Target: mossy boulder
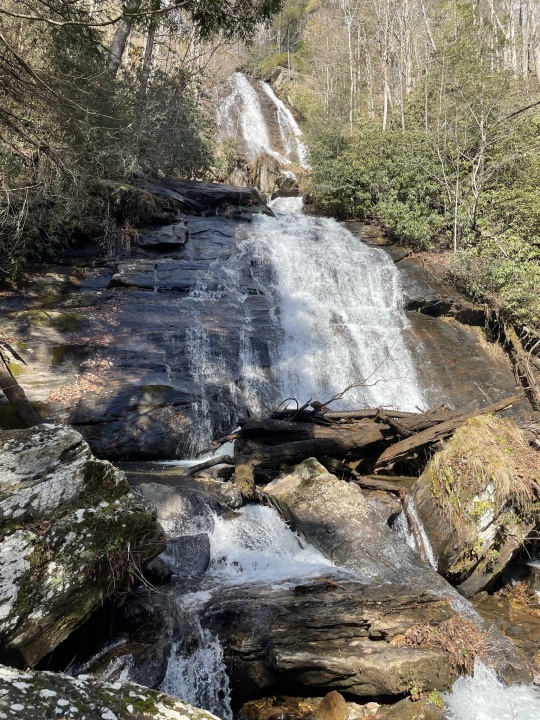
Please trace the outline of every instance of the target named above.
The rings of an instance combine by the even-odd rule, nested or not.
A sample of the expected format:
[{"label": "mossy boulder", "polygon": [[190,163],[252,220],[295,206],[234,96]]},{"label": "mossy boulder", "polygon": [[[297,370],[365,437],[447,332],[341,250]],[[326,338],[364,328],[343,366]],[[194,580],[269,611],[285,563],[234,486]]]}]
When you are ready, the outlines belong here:
[{"label": "mossy boulder", "polygon": [[96,459],[79,433],[66,426],[43,425],[25,430],[0,431],[0,661],[21,667],[35,664],[70,634],[108,596],[125,586],[133,572],[164,549],[163,532],[157,521],[155,507],[141,496],[131,492],[123,473],[108,462]]},{"label": "mossy boulder", "polygon": [[513,421],[492,416],[481,416],[467,421],[432,459],[413,488],[413,492],[418,511],[437,557],[439,572],[456,585],[461,593],[469,597],[493,584],[539,521],[540,471],[540,455],[529,447],[521,431]]},{"label": "mossy boulder", "polygon": [[216,720],[215,716],[206,711],[195,708],[180,700],[130,682],[107,683],[90,676],[74,678],[48,672],[23,672],[0,665],[0,718],[23,720],[55,720],[60,717],[64,720],[144,720],[148,719],[163,720]]}]

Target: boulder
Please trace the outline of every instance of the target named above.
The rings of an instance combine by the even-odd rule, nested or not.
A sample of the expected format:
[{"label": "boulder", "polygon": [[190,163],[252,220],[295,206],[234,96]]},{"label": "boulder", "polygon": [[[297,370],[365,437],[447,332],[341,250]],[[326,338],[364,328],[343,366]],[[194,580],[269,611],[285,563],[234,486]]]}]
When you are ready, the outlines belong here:
[{"label": "boulder", "polygon": [[215,720],[215,716],[206,711],[195,708],[180,700],[130,682],[104,682],[90,676],[82,676],[75,678],[48,672],[24,672],[0,665],[0,717],[10,720],[52,720],[58,718],[65,720],[150,720]]},{"label": "boulder", "polygon": [[105,598],[124,585],[134,570],[137,574],[142,565],[164,549],[163,530],[156,521],[156,509],[141,496],[131,492],[123,473],[106,461],[96,459],[79,433],[68,427],[45,424],[28,430],[0,431],[0,660],[19,666],[33,665],[51,651],[88,617]]},{"label": "boulder", "polygon": [[343,697],[335,691],[330,691],[324,698],[316,697],[305,698],[280,695],[267,697],[250,701],[241,706],[237,714],[238,720],[276,720],[280,718],[290,720],[318,720],[321,712],[325,712],[329,702],[335,707],[343,712],[343,701],[347,714],[344,720],[361,720],[370,718],[374,720],[378,718],[377,711],[383,707],[372,701],[361,704],[350,702],[345,703]]},{"label": "boulder", "polygon": [[341,694],[336,691],[330,691],[322,700],[316,711],[316,720],[348,720],[349,713],[349,709],[345,700]]},{"label": "boulder", "polygon": [[390,706],[381,708],[376,716],[376,720],[445,720],[446,715],[444,709],[443,700],[440,693],[431,693],[413,701],[409,698],[403,700]]},{"label": "boulder", "polygon": [[410,628],[423,621],[435,629],[457,615],[448,602],[430,594],[400,584],[374,583],[367,586],[343,575],[337,577],[330,568],[326,578],[286,588],[253,587],[244,591],[220,590],[218,602],[212,602],[202,614],[204,624],[220,639],[234,697],[237,701],[279,692],[302,694],[325,693],[332,689],[359,698],[378,696],[400,696],[409,693],[412,683],[428,690],[444,690],[450,688],[457,676],[457,665],[442,646],[407,646],[400,641]]},{"label": "boulder", "polygon": [[167,564],[175,575],[182,577],[196,577],[205,573],[210,563],[210,541],[207,533],[200,533],[200,534],[175,538],[169,542],[165,551],[160,556]]},{"label": "boulder", "polygon": [[385,524],[366,500],[359,487],[332,475],[312,457],[266,486],[265,490],[289,508],[295,525],[311,542],[337,565],[352,570],[369,585],[385,584],[402,586],[405,593],[424,593],[428,596],[447,599],[454,610],[471,622],[481,631],[489,634],[490,656],[488,661],[498,668],[501,674],[512,680],[529,678],[529,669],[524,657],[507,638],[482,620],[471,605],[443,578],[428,565],[423,563],[400,535]]},{"label": "boulder", "polygon": [[491,586],[521,547],[525,539],[538,525],[538,517],[534,507],[540,493],[540,461],[536,452],[531,449],[514,421],[490,416],[472,418],[457,431],[441,451],[434,456],[412,490],[419,514],[437,557],[439,572],[457,585],[460,592],[468,597]]}]

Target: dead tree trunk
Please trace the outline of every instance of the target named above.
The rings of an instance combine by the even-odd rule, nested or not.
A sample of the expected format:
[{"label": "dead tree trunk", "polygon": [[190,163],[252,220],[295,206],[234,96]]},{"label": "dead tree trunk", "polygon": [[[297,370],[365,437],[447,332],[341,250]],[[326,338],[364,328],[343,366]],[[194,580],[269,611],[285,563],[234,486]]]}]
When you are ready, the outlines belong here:
[{"label": "dead tree trunk", "polygon": [[36,409],[30,403],[24,391],[10,372],[8,363],[0,351],[0,387],[13,407],[23,423],[25,427],[32,427],[45,422]]},{"label": "dead tree trunk", "polygon": [[388,447],[381,455],[376,464],[376,469],[382,469],[409,457],[426,446],[431,444],[450,435],[468,419],[485,414],[492,414],[504,410],[522,398],[519,394],[490,405],[461,415],[456,418],[444,422],[422,431]]}]

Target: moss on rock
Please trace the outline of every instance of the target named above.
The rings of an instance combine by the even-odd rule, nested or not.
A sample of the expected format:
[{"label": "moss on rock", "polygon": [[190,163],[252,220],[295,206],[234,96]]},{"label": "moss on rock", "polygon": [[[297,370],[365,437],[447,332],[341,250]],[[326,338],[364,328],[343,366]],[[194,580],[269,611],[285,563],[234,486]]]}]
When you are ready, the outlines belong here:
[{"label": "moss on rock", "polygon": [[420,514],[439,560],[439,570],[450,579],[459,583],[465,594],[473,594],[493,582],[539,521],[540,473],[540,457],[529,446],[520,430],[512,420],[489,416],[479,416],[466,422],[431,460],[413,490]]}]

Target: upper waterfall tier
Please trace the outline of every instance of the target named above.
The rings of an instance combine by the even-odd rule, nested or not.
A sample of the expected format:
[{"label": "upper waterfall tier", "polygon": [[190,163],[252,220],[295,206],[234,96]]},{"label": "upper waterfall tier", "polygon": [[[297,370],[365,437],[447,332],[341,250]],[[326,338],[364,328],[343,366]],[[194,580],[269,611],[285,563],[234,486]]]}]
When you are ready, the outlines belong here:
[{"label": "upper waterfall tier", "polygon": [[295,163],[307,168],[307,149],[301,139],[302,133],[291,112],[275,94],[270,85],[261,81],[251,81],[241,73],[237,72],[229,77],[221,93],[221,99],[217,111],[218,139],[223,141],[232,138],[236,140],[240,151],[248,161],[253,161],[265,154],[274,155],[282,164]]}]

